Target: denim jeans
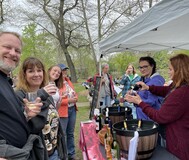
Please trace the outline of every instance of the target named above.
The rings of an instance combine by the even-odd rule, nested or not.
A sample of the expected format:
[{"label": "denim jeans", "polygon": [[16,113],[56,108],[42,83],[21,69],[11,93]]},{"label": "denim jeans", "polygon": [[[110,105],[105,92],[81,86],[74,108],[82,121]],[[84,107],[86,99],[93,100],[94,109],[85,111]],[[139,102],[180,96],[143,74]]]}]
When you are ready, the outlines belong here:
[{"label": "denim jeans", "polygon": [[59,158],[57,150],[55,150],[53,154],[50,156],[49,155],[49,160],[60,160],[60,158]]},{"label": "denim jeans", "polygon": [[100,99],[100,101],[102,104],[102,106],[100,106],[101,108],[102,109],[106,107],[111,107],[111,97],[108,95],[106,95],[106,96]]},{"label": "denim jeans", "polygon": [[126,106],[131,108],[132,110],[133,119],[137,119],[136,108],[133,103],[124,102],[124,106],[126,107]]},{"label": "denim jeans", "polygon": [[76,118],[76,110],[74,105],[73,107],[69,107],[68,110],[68,117],[61,117],[60,120],[61,125],[64,133],[66,136],[67,147],[68,153],[68,157],[71,158],[75,158],[75,150],[74,137],[74,133]]}]

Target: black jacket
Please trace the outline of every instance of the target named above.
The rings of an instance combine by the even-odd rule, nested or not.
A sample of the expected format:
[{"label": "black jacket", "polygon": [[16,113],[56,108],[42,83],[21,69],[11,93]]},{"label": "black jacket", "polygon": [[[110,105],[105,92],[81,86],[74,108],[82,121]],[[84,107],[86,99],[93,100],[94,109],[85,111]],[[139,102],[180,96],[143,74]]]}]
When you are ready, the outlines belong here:
[{"label": "black jacket", "polygon": [[[43,133],[42,135],[42,130],[44,127],[45,126],[48,114],[48,108],[51,103],[54,107],[54,102],[52,96],[48,96],[50,95],[43,89],[39,89],[37,93],[38,95],[41,99],[43,103],[43,105],[41,109],[41,111],[37,116],[33,118],[28,121],[30,128],[32,134],[35,134],[40,135],[43,141],[44,147],[46,147],[44,142]],[[64,135],[59,121],[58,139],[57,146],[58,153],[61,160],[67,160],[67,149],[65,139],[65,135]],[[25,92],[22,90],[17,90],[16,93],[21,101],[23,101],[23,98],[26,98],[26,92]]]}]

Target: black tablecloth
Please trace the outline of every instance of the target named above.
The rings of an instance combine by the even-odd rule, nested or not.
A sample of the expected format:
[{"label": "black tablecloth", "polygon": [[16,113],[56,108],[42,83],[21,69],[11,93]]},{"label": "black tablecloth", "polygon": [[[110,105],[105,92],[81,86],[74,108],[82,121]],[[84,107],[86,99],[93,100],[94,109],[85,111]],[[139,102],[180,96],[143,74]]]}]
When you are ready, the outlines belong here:
[{"label": "black tablecloth", "polygon": [[[164,148],[160,146],[157,146],[153,153],[152,158],[151,156],[150,160],[179,160],[179,159],[169,152]],[[100,145],[100,148],[101,152],[105,158],[105,153],[104,146],[102,145]]]},{"label": "black tablecloth", "polygon": [[179,160],[179,159],[169,152],[164,148],[160,146],[157,146],[153,153],[152,158],[149,160]]}]

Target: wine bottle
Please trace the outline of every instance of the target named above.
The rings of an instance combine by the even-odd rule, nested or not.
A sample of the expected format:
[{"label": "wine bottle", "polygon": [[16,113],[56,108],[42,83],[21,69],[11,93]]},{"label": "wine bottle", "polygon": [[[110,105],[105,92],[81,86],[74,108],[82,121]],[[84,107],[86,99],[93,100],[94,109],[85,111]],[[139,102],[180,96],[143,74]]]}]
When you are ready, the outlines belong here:
[{"label": "wine bottle", "polygon": [[135,84],[133,88],[133,90],[137,91],[141,88],[143,87],[140,85]]},{"label": "wine bottle", "polygon": [[117,132],[113,131],[113,140],[112,147],[111,151],[113,160],[120,160],[121,159],[120,154],[120,148],[118,143],[116,139],[116,133]]},{"label": "wine bottle", "polygon": [[96,123],[96,133],[98,133],[101,129],[102,127],[100,114],[101,113],[97,112]]},{"label": "wine bottle", "polygon": [[124,106],[124,100],[123,96],[120,96],[119,106],[122,107]]},{"label": "wine bottle", "polygon": [[107,160],[112,160],[111,148],[112,142],[111,144],[112,140],[112,137],[110,129],[110,127],[108,127],[108,129],[106,141],[106,147],[105,148],[106,152],[106,156]]},{"label": "wine bottle", "polygon": [[127,126],[126,121],[122,122],[124,123],[124,130],[127,130]]},{"label": "wine bottle", "polygon": [[143,130],[141,128],[141,118],[138,122],[138,125],[136,130],[139,131]]},{"label": "wine bottle", "polygon": [[104,122],[105,124],[109,124],[109,119],[110,121],[109,116],[109,110],[110,109],[106,108],[106,113]]},{"label": "wine bottle", "polygon": [[125,119],[129,118],[128,117],[128,113],[127,115],[128,108],[126,106],[125,111]]}]

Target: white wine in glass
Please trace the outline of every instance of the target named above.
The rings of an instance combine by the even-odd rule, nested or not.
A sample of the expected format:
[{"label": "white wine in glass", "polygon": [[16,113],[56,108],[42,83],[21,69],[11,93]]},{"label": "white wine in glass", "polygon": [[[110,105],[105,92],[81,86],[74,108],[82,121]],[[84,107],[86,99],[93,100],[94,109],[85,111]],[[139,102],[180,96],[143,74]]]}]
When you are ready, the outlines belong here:
[{"label": "white wine in glass", "polygon": [[37,97],[37,92],[28,92],[26,96],[26,97],[28,101],[28,103],[26,104],[29,109],[35,109],[36,107],[35,103],[37,102],[35,102]]}]

